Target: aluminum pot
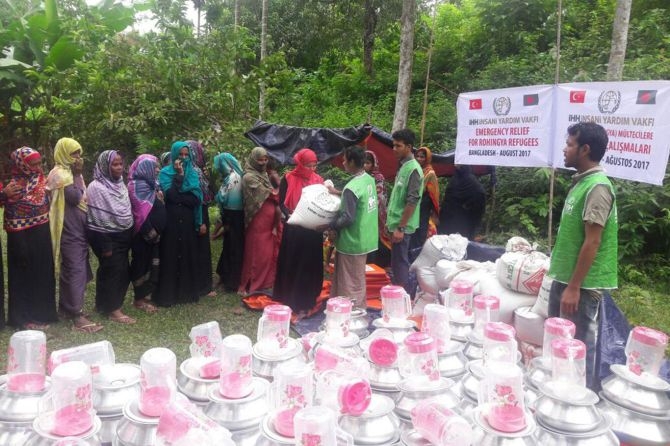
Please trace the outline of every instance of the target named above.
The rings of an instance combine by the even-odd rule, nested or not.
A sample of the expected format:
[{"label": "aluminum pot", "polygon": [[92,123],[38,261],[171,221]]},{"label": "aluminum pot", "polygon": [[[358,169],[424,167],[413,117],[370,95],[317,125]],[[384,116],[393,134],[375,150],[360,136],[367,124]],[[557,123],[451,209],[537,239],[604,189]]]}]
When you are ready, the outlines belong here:
[{"label": "aluminum pot", "polygon": [[101,367],[99,372],[95,376],[93,382],[92,399],[94,408],[99,415],[109,414],[110,415],[121,415],[124,407],[128,401],[136,399],[139,395],[140,367],[134,364],[129,364],[119,363]]},{"label": "aluminum pot", "polygon": [[252,359],[253,357],[252,367],[253,373],[257,376],[264,378],[271,382],[273,380],[275,368],[280,364],[287,362],[305,362],[305,356],[303,353],[303,348],[301,342],[292,338],[288,338],[289,346],[286,352],[282,356],[274,357],[265,355],[259,352],[258,348],[258,344],[254,344]]},{"label": "aluminum pot", "polygon": [[201,378],[199,374],[200,368],[208,358],[188,358],[181,363],[177,373],[177,386],[180,392],[186,396],[191,400],[204,402],[208,401],[208,396],[210,389],[218,386],[218,378],[210,379]]},{"label": "aluminum pot", "polygon": [[602,423],[602,415],[596,406],[599,396],[590,390],[579,386],[566,386],[552,381],[544,384],[540,390],[543,394],[535,401],[535,416],[541,424],[555,430],[563,432],[586,432],[594,430]]},{"label": "aluminum pot", "polygon": [[6,385],[8,376],[3,374],[0,378],[0,421],[15,422],[31,422],[38,414],[39,402],[43,395],[47,392],[50,387],[51,382],[49,377],[46,377],[45,388],[43,391],[31,393],[19,393],[8,390]]},{"label": "aluminum pot", "polygon": [[462,395],[476,401],[478,400],[478,395],[480,387],[480,381],[484,378],[485,372],[483,368],[481,360],[476,360],[474,361],[470,361],[467,366],[467,372],[460,381],[459,387]]},{"label": "aluminum pot", "polygon": [[399,345],[403,344],[404,339],[410,334],[416,332],[416,323],[411,320],[406,320],[401,323],[391,323],[391,324],[384,322],[382,318],[378,318],[374,320],[373,319],[372,324],[375,329],[380,328],[385,328],[391,331],[393,335],[395,343]]},{"label": "aluminum pot", "polygon": [[[42,430],[40,426],[42,422],[38,416],[33,422],[33,432],[29,438],[21,446],[52,446],[58,440],[62,439],[63,437],[51,434]],[[101,442],[98,434],[101,427],[101,420],[96,416],[93,420],[93,425],[91,429],[83,434],[75,437],[85,444],[87,446],[101,446]]]},{"label": "aluminum pot", "polygon": [[247,430],[253,428],[257,429],[259,423],[268,412],[269,408],[268,403],[267,393],[269,386],[269,382],[263,378],[253,377],[253,389],[250,395],[243,398],[235,399],[231,399],[225,398],[220,395],[218,387],[211,388],[208,396],[210,402],[204,409],[204,413],[220,425],[228,429],[232,432],[236,430]]},{"label": "aluminum pot", "polygon": [[604,415],[612,418],[612,429],[622,443],[629,445],[642,446],[666,446],[670,444],[670,417],[657,417],[636,412],[616,404],[610,401],[601,394],[601,400],[598,405],[598,407]]},{"label": "aluminum pot", "polygon": [[102,446],[111,446],[116,435],[118,425],[123,418],[123,413],[116,415],[98,415],[101,421],[101,428],[98,434]]},{"label": "aluminum pot", "polygon": [[620,446],[619,440],[615,434],[611,429],[611,421],[608,417],[604,417],[602,423],[597,428],[592,431],[582,433],[564,432],[558,431],[545,426],[538,421],[538,427],[535,433],[535,438],[538,445],[567,446]]},{"label": "aluminum pot", "polygon": [[365,309],[358,308],[354,308],[351,312],[351,317],[349,325],[349,331],[356,334],[361,340],[366,337],[370,334],[369,329],[370,319]]},{"label": "aluminum pot", "polygon": [[461,398],[450,389],[455,385],[453,381],[447,378],[441,378],[434,387],[428,388],[418,388],[412,386],[412,378],[407,378],[397,385],[400,391],[400,396],[396,403],[394,412],[400,419],[411,420],[411,410],[421,401],[430,398],[437,397],[442,405],[450,409],[454,409],[459,405]]},{"label": "aluminum pot", "polygon": [[660,417],[670,417],[670,398],[668,394],[670,390],[670,384],[658,378],[645,382],[629,372],[625,366],[620,364],[614,364],[610,368],[613,373],[602,381],[602,394],[609,400],[621,406],[637,412]]},{"label": "aluminum pot", "polygon": [[408,446],[432,446],[432,443],[420,435],[417,431],[412,429],[412,430],[403,431],[401,434],[401,445]]},{"label": "aluminum pot", "polygon": [[479,446],[537,446],[534,436],[536,424],[531,414],[527,414],[526,419],[527,423],[527,427],[521,431],[514,433],[506,433],[497,431],[490,426],[482,414],[480,408],[476,408],[472,414],[474,439],[472,444]]},{"label": "aluminum pot", "polygon": [[0,421],[0,445],[24,445],[29,437],[33,434],[32,421],[15,422],[5,421]]},{"label": "aluminum pot", "polygon": [[271,415],[266,415],[260,423],[260,433],[255,444],[257,446],[272,446],[295,445],[295,439],[290,437],[283,436],[276,432],[273,426]]},{"label": "aluminum pot", "polygon": [[[258,425],[252,427],[252,428],[234,431],[230,431],[232,435],[232,439],[236,446],[255,446],[260,436],[260,431]],[[200,446],[206,446],[204,445],[197,445]]]},{"label": "aluminum pot", "polygon": [[483,358],[483,339],[475,336],[473,330],[466,335],[466,341],[463,352],[466,357],[470,360],[479,360]]},{"label": "aluminum pot", "polygon": [[350,333],[348,337],[334,338],[327,337],[325,332],[319,332],[315,338],[316,343],[308,354],[309,361],[314,359],[314,354],[320,345],[326,344],[343,349],[348,353],[356,357],[363,356],[363,351],[359,344],[360,339],[355,333]]},{"label": "aluminum pot", "polygon": [[450,323],[450,327],[451,339],[462,342],[467,342],[467,338],[469,334],[472,330],[474,326],[474,320],[471,322],[466,322],[468,323],[453,321],[453,319]]},{"label": "aluminum pot", "polygon": [[401,393],[400,392],[397,388],[394,390],[389,390],[376,388],[371,386],[371,389],[374,394],[382,395],[390,398],[396,403],[400,397]]},{"label": "aluminum pot", "polygon": [[371,387],[384,391],[397,391],[397,385],[403,379],[399,371],[399,368],[395,366],[388,367],[380,366],[370,361],[370,368],[369,377],[368,377]]},{"label": "aluminum pot", "polygon": [[155,443],[159,417],[148,417],[139,412],[137,400],[132,400],[123,409],[123,417],[117,425],[116,434],[113,443],[114,446],[151,446]]},{"label": "aluminum pot", "polygon": [[534,388],[539,389],[545,383],[550,381],[552,378],[551,362],[546,358],[542,357],[537,357],[532,359],[527,369],[526,375],[526,379]]},{"label": "aluminum pot", "polygon": [[370,404],[364,413],[359,416],[343,415],[339,418],[339,426],[345,431],[352,435],[356,445],[385,445],[392,444],[398,441],[399,437],[399,421],[397,417],[394,413],[394,404],[391,398],[375,394],[373,394]]},{"label": "aluminum pot", "polygon": [[465,345],[462,343],[454,341],[450,341],[445,347],[445,352],[438,355],[438,368],[441,376],[448,378],[454,378],[462,375],[466,372],[467,359],[463,352]]}]

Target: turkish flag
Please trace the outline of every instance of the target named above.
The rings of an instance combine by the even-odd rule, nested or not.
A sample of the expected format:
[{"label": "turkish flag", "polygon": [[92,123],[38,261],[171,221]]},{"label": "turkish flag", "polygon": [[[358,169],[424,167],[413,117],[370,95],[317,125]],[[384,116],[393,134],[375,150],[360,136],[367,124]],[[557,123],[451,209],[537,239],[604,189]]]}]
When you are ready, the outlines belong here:
[{"label": "turkish flag", "polygon": [[582,90],[581,91],[573,90],[574,91],[570,91],[570,95],[569,97],[570,103],[584,103],[585,101],[586,91]]},{"label": "turkish flag", "polygon": [[472,110],[481,110],[482,108],[482,99],[471,99],[469,102],[469,109]]}]

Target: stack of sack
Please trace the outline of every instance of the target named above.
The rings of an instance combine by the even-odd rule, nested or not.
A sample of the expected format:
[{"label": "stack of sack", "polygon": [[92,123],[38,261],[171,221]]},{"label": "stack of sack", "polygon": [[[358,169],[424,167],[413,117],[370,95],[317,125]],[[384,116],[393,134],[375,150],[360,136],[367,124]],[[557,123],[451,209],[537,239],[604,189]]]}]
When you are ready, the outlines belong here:
[{"label": "stack of sack", "polygon": [[544,321],[547,317],[549,292],[552,281],[545,275],[549,267],[549,257],[522,237],[511,237],[506,246],[506,252],[494,263],[465,260],[468,240],[457,234],[451,235],[436,235],[427,240],[420,255],[412,265],[410,269],[416,273],[419,286],[413,314],[417,316],[423,314],[423,307],[428,303],[441,303],[440,293],[449,289],[450,282],[455,279],[467,280],[474,285],[473,294],[494,295],[500,299],[500,321],[516,326],[517,336],[524,358],[529,360],[533,357],[541,354]]}]

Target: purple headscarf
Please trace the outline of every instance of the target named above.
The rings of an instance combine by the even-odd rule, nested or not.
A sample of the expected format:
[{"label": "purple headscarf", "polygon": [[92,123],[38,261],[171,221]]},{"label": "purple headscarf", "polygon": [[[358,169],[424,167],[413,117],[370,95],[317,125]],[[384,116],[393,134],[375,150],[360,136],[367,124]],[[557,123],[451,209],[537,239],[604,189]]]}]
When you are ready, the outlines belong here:
[{"label": "purple headscarf", "polygon": [[94,180],[90,183],[87,189],[88,212],[87,221],[88,227],[95,231],[107,233],[124,231],[133,227],[133,217],[127,189],[122,177],[114,180],[111,173],[111,165],[115,157],[119,155],[116,150],[106,150],[99,155],[93,173]]},{"label": "purple headscarf", "polygon": [[132,163],[129,169],[129,176],[128,191],[134,219],[134,232],[137,233],[146,220],[154,204],[158,188],[156,168],[158,167],[158,160],[154,155],[146,154],[142,154]]}]

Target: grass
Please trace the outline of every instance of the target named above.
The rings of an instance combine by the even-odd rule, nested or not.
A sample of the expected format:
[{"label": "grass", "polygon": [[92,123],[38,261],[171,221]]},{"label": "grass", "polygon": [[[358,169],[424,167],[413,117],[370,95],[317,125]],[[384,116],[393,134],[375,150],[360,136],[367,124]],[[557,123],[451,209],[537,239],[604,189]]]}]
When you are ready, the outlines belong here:
[{"label": "grass", "polygon": [[[192,326],[214,320],[219,323],[223,336],[240,332],[255,340],[257,324],[260,313],[245,309],[240,312],[241,304],[240,297],[236,294],[218,292],[216,297],[202,297],[198,303],[179,305],[169,308],[160,308],[156,314],[148,314],[132,307],[132,284],[126,297],[123,312],[138,320],[136,324],[126,325],[112,322],[94,311],[95,285],[93,280],[87,287],[85,311],[90,314],[91,319],[104,325],[104,329],[97,333],[89,334],[73,331],[71,321],[62,321],[51,325],[45,332],[47,336],[47,348],[49,352],[60,349],[102,340],[109,340],[114,348],[117,362],[129,362],[139,364],[140,357],[148,348],[159,347],[170,348],[176,355],[179,363],[189,356],[188,348],[190,341],[188,335]],[[6,363],[6,350],[10,336],[16,331],[10,327],[0,330],[0,373],[5,373]],[[221,251],[221,241],[215,241],[212,245],[212,258],[215,266]],[[91,265],[95,272],[98,260],[91,253]],[[2,232],[2,247],[6,247],[4,230]]]},{"label": "grass", "polygon": [[[137,324],[125,325],[109,321],[94,311],[95,283],[91,281],[87,287],[85,311],[91,315],[91,319],[104,325],[104,329],[98,333],[88,334],[73,331],[71,321],[63,321],[53,324],[46,331],[48,352],[59,349],[102,340],[109,340],[114,347],[117,362],[138,363],[143,352],[152,347],[166,347],[172,349],[180,362],[189,356],[188,348],[190,341],[188,334],[192,326],[214,320],[219,323],[223,336],[240,332],[255,340],[258,320],[261,313],[243,308],[238,295],[218,292],[216,297],[204,297],[196,304],[179,305],[169,308],[161,308],[157,314],[148,314],[132,307],[132,285],[127,294],[123,311],[137,319]],[[620,280],[620,289],[612,295],[631,325],[644,325],[670,333],[670,305],[667,300],[670,281],[666,274],[660,274],[662,280],[656,280],[654,267],[638,270],[634,276],[630,272],[631,268],[625,268],[626,272]],[[6,365],[6,349],[10,337],[15,330],[9,327],[0,331],[0,373],[4,373]],[[221,241],[214,241],[212,245],[212,261],[215,266],[221,251]],[[3,252],[6,246],[6,232],[1,230]],[[91,265],[93,269],[97,268],[97,259],[91,253]],[[670,357],[670,347],[667,352]]]}]

